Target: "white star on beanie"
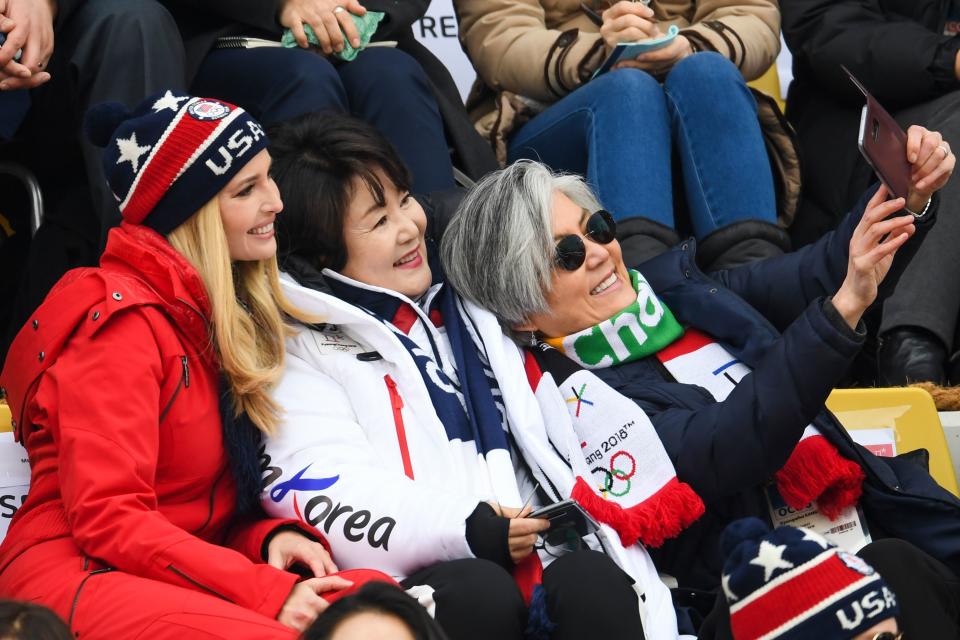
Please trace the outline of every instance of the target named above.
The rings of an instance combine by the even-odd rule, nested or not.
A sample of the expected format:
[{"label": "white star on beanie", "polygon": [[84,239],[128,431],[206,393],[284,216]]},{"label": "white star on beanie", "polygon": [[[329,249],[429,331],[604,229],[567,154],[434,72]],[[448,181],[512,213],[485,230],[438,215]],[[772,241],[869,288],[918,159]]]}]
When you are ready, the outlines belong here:
[{"label": "white star on beanie", "polygon": [[171,91],[167,90],[163,96],[154,102],[152,108],[155,112],[159,112],[165,109],[169,109],[175,112],[179,109],[180,103],[184,101],[189,100],[189,96],[182,96],[178,97],[173,95]]},{"label": "white star on beanie", "polygon": [[775,571],[779,569],[792,569],[795,565],[789,561],[783,559],[783,554],[786,549],[786,545],[773,545],[768,540],[763,540],[760,545],[757,557],[751,560],[749,564],[764,567],[764,582],[769,581]]},{"label": "white star on beanie", "polygon": [[134,131],[129,139],[117,138],[116,142],[120,152],[120,155],[116,164],[120,164],[124,162],[130,162],[133,168],[134,173],[139,172],[139,162],[142,155],[150,150],[151,146],[140,146],[137,141],[135,132]]}]

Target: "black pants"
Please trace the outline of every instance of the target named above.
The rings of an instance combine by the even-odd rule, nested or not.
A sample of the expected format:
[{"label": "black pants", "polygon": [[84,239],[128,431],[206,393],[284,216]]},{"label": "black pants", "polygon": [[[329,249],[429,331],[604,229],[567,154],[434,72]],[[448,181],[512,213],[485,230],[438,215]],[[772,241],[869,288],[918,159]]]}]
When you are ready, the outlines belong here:
[{"label": "black pants", "polygon": [[[543,580],[548,618],[554,627],[549,637],[555,640],[583,640],[589,638],[620,638],[624,640],[642,640],[643,636],[636,593],[632,586],[632,579],[604,554],[592,551],[582,551],[562,556],[544,570]],[[478,559],[461,559],[438,564],[413,574],[401,583],[405,589],[422,585],[432,586],[436,620],[452,640],[519,640],[524,638],[528,622],[528,613],[516,583],[508,572],[494,562]]]},{"label": "black pants", "polygon": [[221,98],[243,107],[267,126],[307,113],[326,110],[352,115],[371,124],[389,140],[412,173],[414,192],[425,193],[453,188],[455,184],[448,145],[444,135],[443,122],[429,80],[420,65],[405,52],[391,48],[372,48],[361,52],[353,62],[337,64],[313,52],[300,49],[258,48],[213,50],[204,60],[190,88],[195,95]]},{"label": "black pants", "polygon": [[[946,566],[906,541],[891,538],[879,540],[866,546],[857,554],[867,561],[880,575],[897,596],[900,612],[898,618],[899,628],[907,639],[960,640],[960,579]],[[704,622],[698,636],[702,640],[732,640],[727,604],[721,592],[717,605]]]},{"label": "black pants", "polygon": [[[923,243],[903,273],[896,289],[883,304],[883,315],[880,329],[881,333],[902,326],[917,326],[929,330],[942,341],[949,354],[960,350],[960,322],[960,251],[956,251],[960,237],[960,181],[951,178],[941,191],[940,209],[935,229],[925,237]],[[899,124],[905,129],[912,124],[918,124],[942,133],[945,140],[955,147],[960,143],[960,91],[954,91],[936,99],[901,110],[895,114]]]}]

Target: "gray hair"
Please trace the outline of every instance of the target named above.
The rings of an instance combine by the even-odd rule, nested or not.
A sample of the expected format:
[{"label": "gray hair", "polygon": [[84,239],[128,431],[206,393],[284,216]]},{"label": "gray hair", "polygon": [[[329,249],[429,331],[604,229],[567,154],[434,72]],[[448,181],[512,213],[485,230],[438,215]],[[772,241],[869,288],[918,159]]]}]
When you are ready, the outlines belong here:
[{"label": "gray hair", "polygon": [[488,174],[468,192],[442,237],[440,251],[447,280],[461,295],[493,313],[507,330],[526,322],[532,315],[548,311],[546,296],[550,292],[555,247],[552,232],[552,199],[555,192],[562,193],[579,206],[592,212],[601,208],[598,200],[582,178],[574,175],[555,173],[539,162],[521,160],[504,169]]}]

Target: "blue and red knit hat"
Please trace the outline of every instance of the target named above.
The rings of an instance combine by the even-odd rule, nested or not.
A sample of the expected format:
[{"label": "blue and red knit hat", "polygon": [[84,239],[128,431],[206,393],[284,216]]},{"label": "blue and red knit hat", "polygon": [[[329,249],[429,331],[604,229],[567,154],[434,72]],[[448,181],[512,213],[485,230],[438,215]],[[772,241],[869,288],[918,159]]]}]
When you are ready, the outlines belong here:
[{"label": "blue and red knit hat", "polygon": [[881,622],[898,614],[897,598],[883,580],[863,559],[839,549],[812,530],[783,526],[771,532],[765,523],[753,517],[732,522],[723,533],[721,545],[727,558],[722,578],[723,589],[730,608],[731,629],[736,640],[807,640],[811,638],[836,639],[853,638]]},{"label": "blue and red knit hat", "polygon": [[266,148],[268,141],[262,126],[240,107],[215,99],[194,97],[169,91],[146,99],[131,112],[119,103],[98,104],[87,112],[85,129],[92,143],[104,148],[103,164],[107,180],[126,222],[148,226],[162,234],[168,233],[188,219],[224,187],[239,170],[262,149]]}]

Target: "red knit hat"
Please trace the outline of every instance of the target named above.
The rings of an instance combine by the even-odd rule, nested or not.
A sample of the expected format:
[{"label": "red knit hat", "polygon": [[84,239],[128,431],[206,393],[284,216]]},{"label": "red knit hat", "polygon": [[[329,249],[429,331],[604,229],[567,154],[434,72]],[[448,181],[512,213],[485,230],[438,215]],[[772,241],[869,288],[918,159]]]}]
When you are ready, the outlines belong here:
[{"label": "red knit hat", "polygon": [[723,533],[721,544],[727,557],[722,578],[723,589],[730,608],[731,629],[736,640],[807,640],[811,639],[838,640],[852,638],[881,622],[898,614],[897,598],[871,566],[859,557],[838,549],[812,530],[782,526],[771,533],[767,525],[754,517],[732,522]]},{"label": "red knit hat", "polygon": [[168,92],[145,99],[132,113],[119,103],[100,104],[90,109],[86,117],[86,132],[93,143],[105,147],[103,159],[105,174],[125,221],[148,226],[162,234],[168,233],[185,221],[222,189],[243,166],[268,144],[267,138],[260,124],[242,109],[223,101]]}]

